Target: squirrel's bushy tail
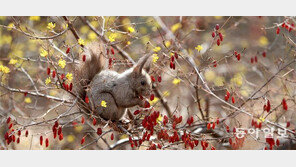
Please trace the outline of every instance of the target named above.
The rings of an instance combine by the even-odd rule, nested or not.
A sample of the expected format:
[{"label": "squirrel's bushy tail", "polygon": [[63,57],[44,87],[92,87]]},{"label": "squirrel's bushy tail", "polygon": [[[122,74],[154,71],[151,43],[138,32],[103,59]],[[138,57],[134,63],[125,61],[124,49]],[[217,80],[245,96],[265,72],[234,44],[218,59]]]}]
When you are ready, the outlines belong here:
[{"label": "squirrel's bushy tail", "polygon": [[[106,66],[106,62],[105,53],[106,51],[103,43],[101,42],[94,42],[89,44],[85,47],[85,51],[81,54],[79,62],[75,67],[74,77],[75,77],[74,89],[79,97],[82,99],[85,99],[87,86],[89,84],[96,74],[103,70]],[[85,61],[83,61],[83,57],[85,54]]]}]

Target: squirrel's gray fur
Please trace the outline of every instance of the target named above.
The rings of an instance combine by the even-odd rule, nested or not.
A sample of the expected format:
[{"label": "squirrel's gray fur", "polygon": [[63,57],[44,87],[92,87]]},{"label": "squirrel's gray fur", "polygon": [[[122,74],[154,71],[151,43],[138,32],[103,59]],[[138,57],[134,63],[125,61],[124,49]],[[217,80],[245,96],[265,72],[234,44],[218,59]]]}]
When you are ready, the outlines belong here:
[{"label": "squirrel's gray fur", "polygon": [[[141,107],[145,107],[145,101],[140,99],[139,96],[145,97],[149,96],[152,88],[150,76],[148,74],[150,67],[149,55],[142,57],[133,67],[128,69],[122,73],[107,69],[106,66],[107,57],[105,53],[104,44],[96,42],[86,46],[85,52],[86,58],[85,62],[80,62],[75,71],[76,89],[75,89],[81,99],[84,99],[87,95],[89,99],[89,104],[92,109],[96,113],[101,117],[107,120],[117,121],[124,115],[126,108],[132,107],[137,105]],[[105,100],[107,106],[103,107],[100,103]]]}]

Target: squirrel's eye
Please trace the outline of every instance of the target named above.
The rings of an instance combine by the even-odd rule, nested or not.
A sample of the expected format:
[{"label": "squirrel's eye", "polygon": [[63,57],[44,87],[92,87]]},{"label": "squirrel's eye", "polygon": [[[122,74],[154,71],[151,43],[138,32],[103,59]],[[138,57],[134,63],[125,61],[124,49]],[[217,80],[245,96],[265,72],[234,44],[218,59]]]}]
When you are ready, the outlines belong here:
[{"label": "squirrel's eye", "polygon": [[145,86],[144,85],[147,83],[145,81],[141,81],[141,85]]}]

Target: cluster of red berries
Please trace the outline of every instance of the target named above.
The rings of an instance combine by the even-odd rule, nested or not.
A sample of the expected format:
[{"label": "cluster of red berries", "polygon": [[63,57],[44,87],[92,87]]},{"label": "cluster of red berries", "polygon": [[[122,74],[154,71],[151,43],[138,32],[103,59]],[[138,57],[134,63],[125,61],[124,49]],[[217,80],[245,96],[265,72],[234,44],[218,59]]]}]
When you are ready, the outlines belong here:
[{"label": "cluster of red berries", "polygon": [[253,56],[255,57],[251,57],[251,61],[252,65],[253,63],[257,63],[258,61],[258,60],[257,56]]},{"label": "cluster of red berries", "polygon": [[153,135],[154,127],[155,126],[157,125],[157,118],[158,118],[160,114],[159,111],[155,111],[153,112],[149,115],[148,116],[146,115],[142,121],[142,125],[145,129],[150,131],[151,135]]},{"label": "cluster of red berries", "polygon": [[[290,24],[289,22],[285,22],[281,24],[281,27],[281,28],[285,28],[288,32],[290,32],[295,28],[294,24]],[[279,34],[281,29],[280,30],[280,27],[277,27],[276,32],[277,36]]]},{"label": "cluster of red berries", "polygon": [[[157,77],[157,81],[160,82],[162,81],[162,77],[160,75]],[[151,76],[151,81],[153,82],[157,82],[156,81],[155,77],[151,75],[150,78]]]},{"label": "cluster of red berries", "polygon": [[[225,101],[228,101],[230,97],[230,93],[231,92],[227,91],[225,96],[224,97]],[[235,99],[233,95],[231,98],[232,103],[235,103]]]},{"label": "cluster of red berries", "polygon": [[[267,137],[266,138],[266,143],[270,145],[269,146],[270,150],[273,150],[273,146],[276,145],[278,147],[280,144],[280,142],[278,138],[275,142],[274,138],[273,138],[269,136]],[[267,150],[267,147],[265,147],[265,150]]]},{"label": "cluster of red berries", "polygon": [[178,54],[175,52],[173,56],[171,56],[170,63],[170,68],[174,70],[175,70],[175,62],[174,62],[176,57],[177,60],[178,58]]},{"label": "cluster of red berries", "polygon": [[241,54],[236,51],[234,51],[234,54],[239,62],[240,59],[241,57]]},{"label": "cluster of red berries", "polygon": [[212,62],[213,66],[213,67],[217,67],[217,61],[215,60]]},{"label": "cluster of red berries", "polygon": [[[64,136],[63,138],[62,128],[61,125],[60,127],[58,121],[55,121],[55,122],[52,128],[54,140],[57,136],[58,134],[60,142],[62,139],[63,141]],[[40,144],[41,142],[41,137],[40,139]],[[40,145],[42,145],[41,143]]]},{"label": "cluster of red berries", "polygon": [[218,38],[216,42],[216,43],[219,47],[220,45],[223,40],[223,34],[222,36],[221,32],[218,31],[220,28],[219,24],[216,24],[216,25],[213,32],[212,31],[212,36],[214,39],[217,35],[218,37]]},{"label": "cluster of red berries", "polygon": [[262,122],[258,122],[260,123],[256,122],[258,121],[252,120],[251,125],[253,127],[260,129],[262,128]]},{"label": "cluster of red berries", "polygon": [[[17,133],[18,138],[17,136],[16,138],[15,131],[13,128],[13,122],[11,118],[12,117],[8,117],[6,121],[6,124],[9,125],[8,131],[5,133],[4,138],[6,142],[8,145],[12,142],[16,142],[18,145],[20,142],[21,130],[18,130]],[[29,130],[26,130],[25,135],[25,137],[28,137],[29,132],[27,131]]]},{"label": "cluster of red berries", "polygon": [[[60,77],[62,81],[62,84],[63,88],[67,91],[72,91],[73,85],[72,83],[68,84],[66,84],[64,79],[65,77],[64,73],[63,75],[62,73]],[[52,72],[52,78],[55,78],[56,75],[56,71],[54,69]],[[51,70],[48,66],[47,71],[47,75],[50,75],[51,71]]]}]

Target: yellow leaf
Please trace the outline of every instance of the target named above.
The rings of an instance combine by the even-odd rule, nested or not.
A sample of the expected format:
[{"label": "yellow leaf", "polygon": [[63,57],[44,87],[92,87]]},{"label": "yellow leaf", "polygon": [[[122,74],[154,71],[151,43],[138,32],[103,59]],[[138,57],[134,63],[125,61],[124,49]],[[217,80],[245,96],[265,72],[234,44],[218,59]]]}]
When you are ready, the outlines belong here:
[{"label": "yellow leaf", "polygon": [[46,57],[48,54],[49,53],[45,50],[43,48],[41,52],[40,53],[41,58],[42,57]]},{"label": "yellow leaf", "polygon": [[51,84],[51,78],[49,77],[45,80],[45,84],[48,85],[50,82]]},{"label": "yellow leaf", "polygon": [[204,48],[200,45],[198,45],[194,48],[199,52]]},{"label": "yellow leaf", "polygon": [[86,45],[85,44],[85,41],[83,39],[79,38],[78,40],[78,44],[82,46]]},{"label": "yellow leaf", "polygon": [[182,27],[182,24],[181,23],[178,23],[174,24],[171,28],[171,30],[173,33]]},{"label": "yellow leaf", "polygon": [[262,46],[267,46],[269,43],[268,39],[266,38],[268,37],[262,36],[259,38],[259,44]]},{"label": "yellow leaf", "polygon": [[156,63],[159,58],[157,54],[153,54],[152,59],[153,63]]},{"label": "yellow leaf", "polygon": [[73,135],[69,135],[67,136],[67,140],[70,144],[71,143],[75,140],[75,136]]},{"label": "yellow leaf", "polygon": [[29,20],[34,21],[40,21],[40,16],[31,16],[30,15]]},{"label": "yellow leaf", "polygon": [[114,42],[117,36],[117,34],[115,33],[111,33],[108,38],[110,42]]},{"label": "yellow leaf", "polygon": [[66,76],[67,79],[71,82],[73,78],[73,77],[72,73],[67,73]]},{"label": "yellow leaf", "polygon": [[32,102],[31,98],[30,97],[26,97],[24,101],[26,102],[24,103],[28,103],[28,104]]},{"label": "yellow leaf", "polygon": [[171,42],[169,41],[165,41],[165,45],[168,49],[171,45]]},{"label": "yellow leaf", "polygon": [[9,64],[15,65],[18,61],[19,60],[14,59],[10,59]]},{"label": "yellow leaf", "polygon": [[52,22],[50,22],[49,24],[48,22],[47,29],[52,30],[55,28],[56,24]]},{"label": "yellow leaf", "polygon": [[136,30],[132,27],[128,27],[128,31],[131,33],[132,33]]},{"label": "yellow leaf", "polygon": [[152,50],[155,52],[159,52],[161,49],[161,47],[156,47]]},{"label": "yellow leaf", "polygon": [[181,80],[176,78],[175,77],[172,83],[175,85],[179,84]]},{"label": "yellow leaf", "polygon": [[10,70],[8,67],[2,65],[0,65],[0,72],[4,72],[2,73],[7,74],[11,71]]},{"label": "yellow leaf", "polygon": [[61,58],[58,62],[58,64],[62,69],[65,68],[66,65],[66,61],[62,59]]},{"label": "yellow leaf", "polygon": [[107,105],[106,101],[102,100],[104,101],[101,101],[101,106],[105,108],[107,107]]},{"label": "yellow leaf", "polygon": [[8,26],[7,26],[9,31],[13,29],[11,28],[14,28],[14,24],[13,23],[9,23]]}]

